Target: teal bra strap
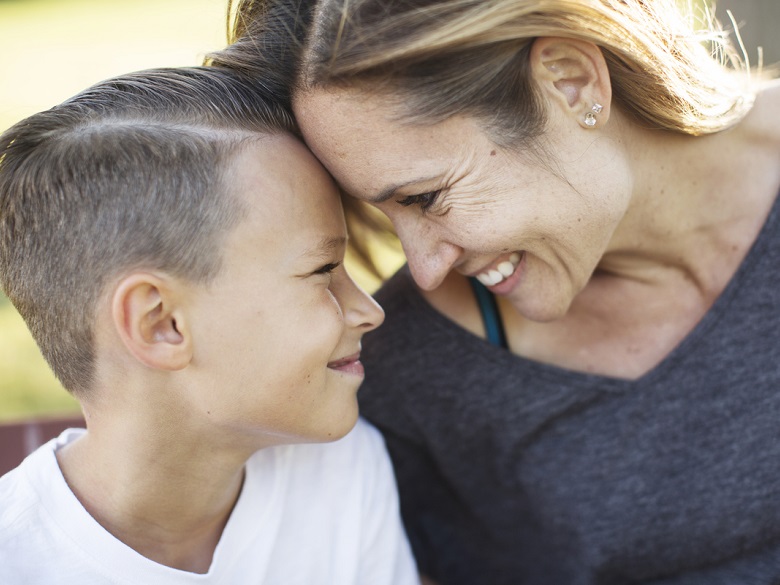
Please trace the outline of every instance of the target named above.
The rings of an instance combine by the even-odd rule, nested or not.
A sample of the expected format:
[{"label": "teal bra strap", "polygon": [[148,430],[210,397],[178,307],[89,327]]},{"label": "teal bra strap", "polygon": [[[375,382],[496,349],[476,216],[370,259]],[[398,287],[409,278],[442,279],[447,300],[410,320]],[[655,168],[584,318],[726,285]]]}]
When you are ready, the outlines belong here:
[{"label": "teal bra strap", "polygon": [[483,285],[476,278],[470,277],[469,281],[475,294],[477,302],[485,327],[487,340],[493,345],[507,349],[508,347],[503,325],[494,295]]}]

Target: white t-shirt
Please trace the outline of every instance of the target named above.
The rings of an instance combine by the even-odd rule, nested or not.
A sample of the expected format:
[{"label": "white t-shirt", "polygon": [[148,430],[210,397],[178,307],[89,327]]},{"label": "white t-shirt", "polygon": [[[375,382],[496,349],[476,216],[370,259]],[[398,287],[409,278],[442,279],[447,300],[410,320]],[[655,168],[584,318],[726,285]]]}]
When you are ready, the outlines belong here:
[{"label": "white t-shirt", "polygon": [[116,584],[149,585],[163,584],[366,585],[403,585],[419,583],[416,568],[401,524],[394,478],[381,435],[361,419],[350,434],[335,443],[280,446],[259,451],[248,460],[243,488],[217,547],[207,574],[196,574],[174,569],[149,560],[114,537],[92,518],[68,488],[55,457],[56,450],[86,432],[82,429],[69,429],[31,454],[19,467],[0,478],[0,582],[4,585],[31,584]]}]

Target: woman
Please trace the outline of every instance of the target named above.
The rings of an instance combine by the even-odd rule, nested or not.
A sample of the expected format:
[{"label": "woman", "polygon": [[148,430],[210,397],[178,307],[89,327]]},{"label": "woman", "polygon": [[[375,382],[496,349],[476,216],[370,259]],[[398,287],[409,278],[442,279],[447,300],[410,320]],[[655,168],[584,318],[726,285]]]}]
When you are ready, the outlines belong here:
[{"label": "woman", "polygon": [[373,205],[391,218],[409,262],[377,295],[387,312],[386,325],[366,341],[367,384],[361,392],[363,413],[385,432],[400,484],[405,519],[421,569],[440,584],[777,583],[780,578],[780,485],[780,359],[780,212],[775,203],[780,183],[780,87],[750,75],[713,22],[698,33],[674,0],[352,0],[241,2],[235,28],[237,42],[213,60],[242,69],[273,67],[281,92],[287,92],[306,141],[349,195]]}]

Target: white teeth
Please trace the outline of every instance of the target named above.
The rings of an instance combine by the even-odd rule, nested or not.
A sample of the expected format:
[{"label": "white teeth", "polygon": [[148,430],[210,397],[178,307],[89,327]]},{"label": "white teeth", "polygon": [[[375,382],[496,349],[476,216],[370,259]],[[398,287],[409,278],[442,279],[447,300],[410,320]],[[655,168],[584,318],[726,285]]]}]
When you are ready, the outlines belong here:
[{"label": "white teeth", "polygon": [[497,267],[498,273],[499,271],[504,278],[511,276],[515,269],[515,265],[509,261],[505,261],[500,263]]},{"label": "white teeth", "polygon": [[493,286],[501,282],[513,274],[521,259],[521,255],[515,252],[510,255],[509,259],[498,264],[495,268],[479,274],[476,278],[485,286]]}]

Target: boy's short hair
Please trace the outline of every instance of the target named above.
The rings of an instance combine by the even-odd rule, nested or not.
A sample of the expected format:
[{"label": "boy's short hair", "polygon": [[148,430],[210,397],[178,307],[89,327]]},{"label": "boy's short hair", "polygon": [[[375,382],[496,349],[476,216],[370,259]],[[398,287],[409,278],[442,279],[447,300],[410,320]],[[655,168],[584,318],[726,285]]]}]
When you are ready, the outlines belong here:
[{"label": "boy's short hair", "polygon": [[0,136],[0,285],[26,322],[49,365],[65,387],[76,394],[88,392],[95,372],[94,321],[98,300],[108,284],[130,270],[159,270],[203,285],[215,277],[221,266],[221,241],[241,216],[241,203],[232,194],[223,175],[228,162],[247,140],[260,134],[297,133],[292,116],[262,79],[245,77],[217,66],[146,70],[103,81],[59,105],[21,121]]}]

